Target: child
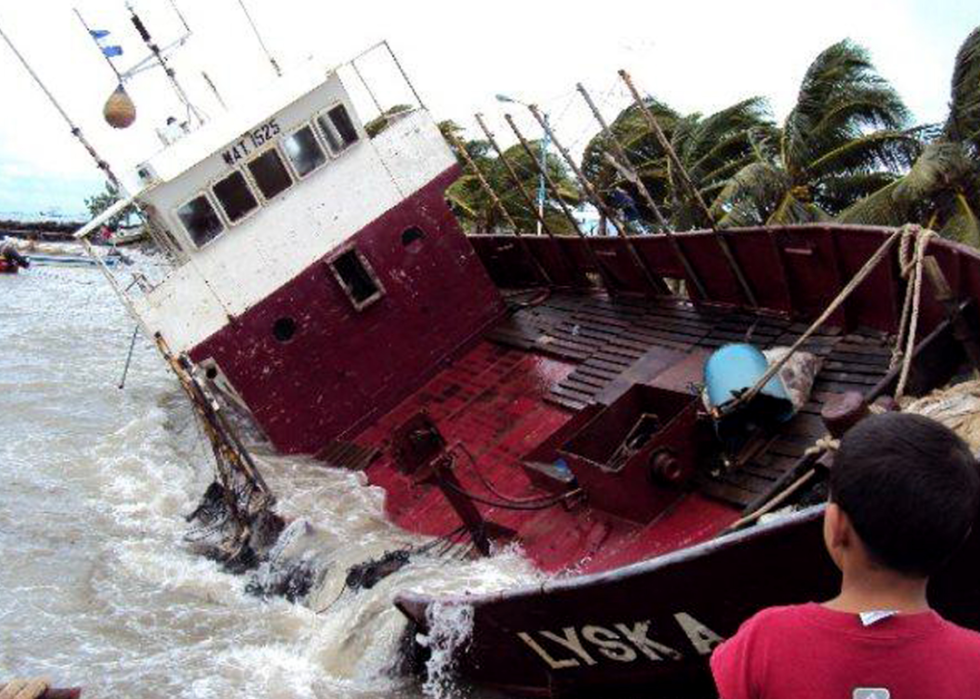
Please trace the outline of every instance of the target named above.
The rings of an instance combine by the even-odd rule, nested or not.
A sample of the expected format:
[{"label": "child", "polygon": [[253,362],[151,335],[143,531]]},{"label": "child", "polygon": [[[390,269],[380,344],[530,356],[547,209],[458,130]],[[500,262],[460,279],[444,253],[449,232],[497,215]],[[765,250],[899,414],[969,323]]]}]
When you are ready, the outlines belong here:
[{"label": "child", "polygon": [[824,538],[828,552],[843,575],[840,595],[828,602],[765,609],[744,623],[736,635],[716,649],[710,664],[721,699],[954,699],[980,696],[980,634],[953,625],[929,609],[926,594],[928,580],[955,552],[969,534],[980,504],[980,477],[975,460],[965,443],[941,424],[912,414],[890,413],[867,418],[845,434],[830,475],[830,499],[824,518]]}]

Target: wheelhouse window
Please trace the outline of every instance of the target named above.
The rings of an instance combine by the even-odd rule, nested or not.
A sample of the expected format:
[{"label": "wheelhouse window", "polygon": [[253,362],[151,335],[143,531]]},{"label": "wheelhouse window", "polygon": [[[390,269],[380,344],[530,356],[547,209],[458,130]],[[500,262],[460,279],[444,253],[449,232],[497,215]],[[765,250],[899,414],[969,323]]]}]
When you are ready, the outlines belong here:
[{"label": "wheelhouse window", "polygon": [[247,164],[248,169],[264,198],[270,200],[287,189],[292,185],[292,179],[276,148],[270,148]]},{"label": "wheelhouse window", "polygon": [[282,140],[283,148],[297,175],[302,178],[314,171],[326,162],[327,158],[310,126],[304,126]]},{"label": "wheelhouse window", "polygon": [[230,222],[235,223],[242,219],[258,207],[258,202],[241,171],[235,170],[229,175],[216,183],[212,188],[214,194]]},{"label": "wheelhouse window", "polygon": [[359,134],[344,105],[338,105],[324,114],[318,116],[317,121],[332,151],[339,153],[355,143],[359,140]]},{"label": "wheelhouse window", "polygon": [[177,211],[177,216],[197,247],[202,247],[217,236],[225,229],[218,214],[206,196],[202,194],[182,205]]},{"label": "wheelhouse window", "polygon": [[331,261],[329,265],[335,277],[356,309],[361,310],[382,297],[384,293],[380,283],[367,261],[356,249],[350,249]]}]

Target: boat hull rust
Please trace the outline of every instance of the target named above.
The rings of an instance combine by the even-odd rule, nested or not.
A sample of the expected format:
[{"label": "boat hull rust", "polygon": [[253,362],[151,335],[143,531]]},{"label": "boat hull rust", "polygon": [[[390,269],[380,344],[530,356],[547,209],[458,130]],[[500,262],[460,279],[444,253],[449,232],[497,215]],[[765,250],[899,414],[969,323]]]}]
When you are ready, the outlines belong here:
[{"label": "boat hull rust", "polygon": [[[435,598],[406,592],[396,597],[396,604],[425,634],[446,605],[467,605],[474,611],[471,639],[456,651],[454,668],[463,677],[483,685],[527,696],[630,696],[629,691],[642,689],[644,697],[699,699],[716,697],[707,660],[719,641],[734,634],[745,619],[765,607],[827,599],[836,593],[840,579],[822,545],[822,506],[816,506],[776,522],[720,538],[658,558],[600,574],[546,582],[540,586],[490,595]],[[980,528],[976,528],[963,550],[930,584],[930,603],[952,622],[980,630]]]}]

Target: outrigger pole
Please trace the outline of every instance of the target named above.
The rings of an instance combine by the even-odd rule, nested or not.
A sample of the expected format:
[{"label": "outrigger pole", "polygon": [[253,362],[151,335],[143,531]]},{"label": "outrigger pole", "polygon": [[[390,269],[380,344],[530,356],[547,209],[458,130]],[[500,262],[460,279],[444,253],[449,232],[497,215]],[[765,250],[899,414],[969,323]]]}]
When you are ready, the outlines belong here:
[{"label": "outrigger pole", "polygon": [[636,105],[645,118],[660,145],[664,150],[670,164],[693,199],[710,229],[749,303],[754,307],[759,307],[756,297],[724,235],[719,231],[703,198],[691,179],[676,153],[660,127],[658,122],[641,97],[626,70],[620,70],[619,75],[630,91]]},{"label": "outrigger pole", "polygon": [[532,254],[517,224],[506,209],[498,196],[466,149],[464,145],[454,133],[448,131],[449,138],[461,156],[473,171],[479,183],[490,198],[492,202],[501,212],[504,218],[511,227],[520,244],[523,251],[533,262],[538,274],[546,284],[553,285],[552,281],[537,257]]},{"label": "outrigger pole", "polygon": [[541,210],[531,197],[513,166],[506,157],[496,140],[494,135],[487,126],[481,114],[476,114],[475,118],[500,160],[504,165],[510,178],[533,213],[545,234],[550,238],[554,237]]},{"label": "outrigger pole", "polygon": [[72,134],[83,146],[95,162],[98,168],[103,171],[113,188],[118,192],[121,188],[120,183],[109,165],[97,152],[85,136],[80,128],[73,121],[38,76],[2,29],[0,27],[0,35],[27,71],[68,125]]},{"label": "outrigger pole", "polygon": [[625,228],[614,215],[613,211],[604,202],[566,149],[556,137],[552,129],[544,119],[536,105],[531,104],[527,108],[545,131],[570,167],[579,181],[592,204],[611,221],[619,237],[623,238],[627,248],[636,265],[640,268],[651,288],[658,293],[669,293],[669,290],[661,279],[652,273],[647,263],[639,254],[626,232]]},{"label": "outrigger pole", "polygon": [[593,247],[590,240],[584,233],[562,197],[561,193],[546,167],[543,167],[531,149],[530,145],[519,130],[510,114],[505,114],[504,118],[518,139],[523,149],[539,174],[553,194],[563,213],[571,224],[577,236],[582,240],[592,262],[606,287],[611,291],[615,288],[608,278],[607,273]]},{"label": "outrigger pole", "polygon": [[624,147],[616,135],[608,125],[589,94],[582,83],[578,83],[577,88],[592,112],[615,152],[615,157],[609,156],[614,167],[625,174],[628,180],[636,186],[648,207],[652,210],[692,283],[703,300],[708,298],[705,288],[700,278],[676,237],[654,201],[648,189],[631,163]]}]

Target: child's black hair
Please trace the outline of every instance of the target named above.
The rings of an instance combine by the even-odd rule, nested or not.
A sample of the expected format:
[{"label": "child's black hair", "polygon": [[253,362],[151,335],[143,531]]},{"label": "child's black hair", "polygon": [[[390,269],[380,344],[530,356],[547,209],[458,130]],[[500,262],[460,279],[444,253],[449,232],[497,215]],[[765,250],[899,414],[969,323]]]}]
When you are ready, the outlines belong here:
[{"label": "child's black hair", "polygon": [[850,430],[843,438],[830,475],[830,497],[848,516],[872,558],[882,566],[908,575],[930,576],[952,556],[968,535],[976,519],[980,498],[980,474],[977,463],[968,446],[950,430],[936,421],[913,414],[888,413],[869,417]]}]

